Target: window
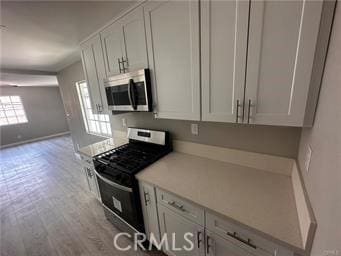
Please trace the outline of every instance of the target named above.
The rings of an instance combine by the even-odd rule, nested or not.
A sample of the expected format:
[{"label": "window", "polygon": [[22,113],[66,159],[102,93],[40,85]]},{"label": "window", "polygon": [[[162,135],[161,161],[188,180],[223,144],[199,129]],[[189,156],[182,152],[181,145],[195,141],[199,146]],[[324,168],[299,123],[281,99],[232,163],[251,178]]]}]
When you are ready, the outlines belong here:
[{"label": "window", "polygon": [[87,83],[84,81],[82,81],[77,83],[76,84],[79,98],[81,106],[83,117],[84,122],[85,124],[86,130],[88,133],[98,135],[110,137],[111,135],[111,128],[109,119],[109,115],[105,114],[93,114]]},{"label": "window", "polygon": [[22,102],[20,96],[0,96],[0,126],[15,124],[24,123],[28,122]]}]

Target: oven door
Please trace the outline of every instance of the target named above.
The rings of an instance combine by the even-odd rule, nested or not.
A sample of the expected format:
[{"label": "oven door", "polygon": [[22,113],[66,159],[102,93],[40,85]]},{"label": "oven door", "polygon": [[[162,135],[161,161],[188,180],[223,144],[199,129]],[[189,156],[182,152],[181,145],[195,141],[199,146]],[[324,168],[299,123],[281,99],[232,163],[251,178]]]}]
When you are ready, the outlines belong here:
[{"label": "oven door", "polygon": [[102,203],[108,208],[115,214],[137,230],[141,230],[141,224],[138,217],[137,208],[138,201],[136,196],[139,196],[134,193],[132,188],[123,186],[112,181],[104,174],[100,174],[96,172],[98,184],[100,192]]}]

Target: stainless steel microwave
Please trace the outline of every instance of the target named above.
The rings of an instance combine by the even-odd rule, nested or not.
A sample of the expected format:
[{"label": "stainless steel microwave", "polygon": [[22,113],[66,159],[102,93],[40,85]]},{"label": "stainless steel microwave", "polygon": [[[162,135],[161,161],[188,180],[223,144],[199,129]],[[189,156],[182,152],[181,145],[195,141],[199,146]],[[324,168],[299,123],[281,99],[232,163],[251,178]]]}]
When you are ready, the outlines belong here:
[{"label": "stainless steel microwave", "polygon": [[104,83],[109,110],[116,112],[123,111],[123,112],[132,111],[152,111],[151,83],[150,80],[149,69],[142,69],[139,70],[110,77],[104,80]]}]

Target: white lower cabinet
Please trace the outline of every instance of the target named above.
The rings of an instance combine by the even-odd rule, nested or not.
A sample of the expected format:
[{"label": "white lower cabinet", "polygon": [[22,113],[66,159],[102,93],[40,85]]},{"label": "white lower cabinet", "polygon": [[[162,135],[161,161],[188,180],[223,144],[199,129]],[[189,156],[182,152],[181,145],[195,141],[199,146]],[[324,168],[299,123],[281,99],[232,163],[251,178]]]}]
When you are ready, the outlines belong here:
[{"label": "white lower cabinet", "polygon": [[100,194],[96,175],[94,171],[94,167],[91,158],[81,155],[82,161],[82,166],[83,170],[88,186],[90,192],[100,201]]},{"label": "white lower cabinet", "polygon": [[228,240],[222,238],[216,234],[212,232],[206,230],[206,255],[211,256],[253,256],[253,254],[251,254],[242,249]]},{"label": "white lower cabinet", "polygon": [[291,256],[294,254],[285,248],[253,233],[232,222],[220,217],[216,216],[210,212],[206,212],[206,217],[205,221],[207,230],[218,235],[224,239],[230,241],[246,251],[247,251],[253,255],[262,256]]},{"label": "white lower cabinet", "polygon": [[83,167],[84,169],[84,170],[88,184],[89,189],[92,194],[98,199],[100,198],[99,193],[99,192],[96,175],[95,174],[92,168],[85,166],[87,167]]},{"label": "white lower cabinet", "polygon": [[153,243],[153,239],[152,241],[151,236],[152,234],[158,243],[160,239],[159,220],[158,217],[156,201],[155,189],[152,185],[146,184],[148,183],[139,182],[139,187],[141,199],[142,208],[144,220],[145,230],[145,232],[149,241]]},{"label": "white lower cabinet", "polygon": [[[162,244],[162,250],[167,254],[173,256],[191,255],[196,256],[282,256],[294,256],[292,251],[284,247],[274,243],[224,218],[219,217],[206,210],[194,204],[171,193],[162,190],[146,183],[139,182],[145,226],[147,234],[151,232],[155,234],[161,234],[157,243]],[[186,248],[191,249],[189,252]]]},{"label": "white lower cabinet", "polygon": [[205,255],[204,244],[204,228],[194,222],[190,221],[178,214],[164,206],[165,205],[158,204],[158,208],[160,220],[160,227],[161,237],[166,237],[168,242],[167,245],[169,246],[163,246],[164,251],[169,255],[185,256],[190,255]]}]

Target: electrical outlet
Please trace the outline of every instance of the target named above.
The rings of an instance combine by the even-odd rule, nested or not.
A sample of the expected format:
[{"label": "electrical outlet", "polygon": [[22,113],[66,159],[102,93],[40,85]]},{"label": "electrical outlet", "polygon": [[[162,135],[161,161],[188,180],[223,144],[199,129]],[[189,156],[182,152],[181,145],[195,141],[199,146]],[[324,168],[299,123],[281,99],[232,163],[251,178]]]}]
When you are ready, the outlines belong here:
[{"label": "electrical outlet", "polygon": [[126,118],[122,118],[122,123],[123,127],[127,127],[127,123]]},{"label": "electrical outlet", "polygon": [[194,135],[198,135],[198,124],[191,124],[191,133]]},{"label": "electrical outlet", "polygon": [[310,162],[311,162],[312,150],[310,146],[308,146],[306,153],[305,159],[305,163],[304,164],[306,172],[310,171],[309,170]]}]

